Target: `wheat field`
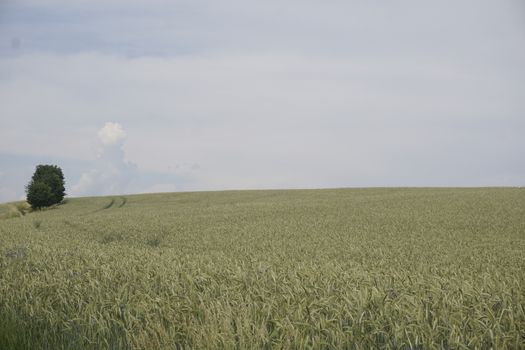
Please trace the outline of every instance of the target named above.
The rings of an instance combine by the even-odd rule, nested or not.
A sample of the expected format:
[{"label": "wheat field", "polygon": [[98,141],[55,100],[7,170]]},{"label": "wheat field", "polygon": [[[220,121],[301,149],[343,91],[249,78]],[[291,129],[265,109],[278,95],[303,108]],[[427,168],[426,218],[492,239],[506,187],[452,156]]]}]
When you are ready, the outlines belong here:
[{"label": "wheat field", "polygon": [[240,191],[156,194],[69,199],[55,208],[28,213],[20,203],[0,206],[0,349],[450,349],[525,349],[525,190],[517,188],[400,188],[364,189]]}]

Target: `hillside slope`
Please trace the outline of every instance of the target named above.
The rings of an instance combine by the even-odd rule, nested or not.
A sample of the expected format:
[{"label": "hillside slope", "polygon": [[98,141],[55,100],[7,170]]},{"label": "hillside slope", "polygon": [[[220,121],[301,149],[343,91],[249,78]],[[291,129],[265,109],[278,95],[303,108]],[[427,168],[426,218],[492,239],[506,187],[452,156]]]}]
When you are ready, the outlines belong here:
[{"label": "hillside slope", "polygon": [[70,199],[56,208],[0,220],[0,348],[339,348],[413,348],[419,346],[426,348],[525,348],[525,189],[401,189],[357,189],[176,193]]}]

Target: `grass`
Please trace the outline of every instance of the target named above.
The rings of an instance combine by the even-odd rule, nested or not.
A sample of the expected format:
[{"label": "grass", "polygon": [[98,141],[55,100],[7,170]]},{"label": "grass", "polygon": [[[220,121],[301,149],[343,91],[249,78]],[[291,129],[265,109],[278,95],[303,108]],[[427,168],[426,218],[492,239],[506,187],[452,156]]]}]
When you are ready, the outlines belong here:
[{"label": "grass", "polygon": [[13,202],[0,205],[0,220],[3,219],[17,218],[25,215],[31,212],[31,208],[27,202],[21,201]]},{"label": "grass", "polygon": [[53,210],[35,212],[16,218],[0,220],[0,349],[120,349],[245,348],[330,349],[512,349],[525,348],[525,189],[502,188],[468,189],[406,189],[359,189],[182,193],[72,199]]}]

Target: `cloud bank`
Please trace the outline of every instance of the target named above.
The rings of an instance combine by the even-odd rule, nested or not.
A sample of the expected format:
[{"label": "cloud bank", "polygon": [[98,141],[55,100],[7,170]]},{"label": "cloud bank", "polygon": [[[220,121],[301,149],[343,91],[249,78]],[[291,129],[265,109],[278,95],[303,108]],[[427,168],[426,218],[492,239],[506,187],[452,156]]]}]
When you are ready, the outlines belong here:
[{"label": "cloud bank", "polygon": [[[520,1],[479,1],[423,3],[405,0],[395,5],[386,2],[244,1],[155,1],[155,6],[138,1],[46,1],[7,1],[0,15],[0,65],[0,154],[9,155],[1,170],[13,175],[17,157],[64,160],[66,166],[74,161],[90,166],[70,166],[76,193],[97,194],[119,191],[143,191],[153,188],[188,190],[243,188],[372,186],[456,186],[523,185],[525,181],[525,58],[525,11]],[[4,193],[14,188],[2,177]],[[120,124],[105,124],[117,116]]]}]

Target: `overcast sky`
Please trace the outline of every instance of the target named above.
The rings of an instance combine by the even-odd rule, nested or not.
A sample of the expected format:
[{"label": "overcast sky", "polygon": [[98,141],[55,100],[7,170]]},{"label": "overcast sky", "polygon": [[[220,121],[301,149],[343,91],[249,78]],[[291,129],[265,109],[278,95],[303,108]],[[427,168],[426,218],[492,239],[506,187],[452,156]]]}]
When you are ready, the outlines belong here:
[{"label": "overcast sky", "polygon": [[63,167],[70,196],[144,192],[260,188],[301,188],[390,186],[525,186],[525,3],[521,1],[456,1],[224,0],[150,1],[124,0],[0,0],[0,202],[24,197],[24,187],[38,163],[52,163]]}]

